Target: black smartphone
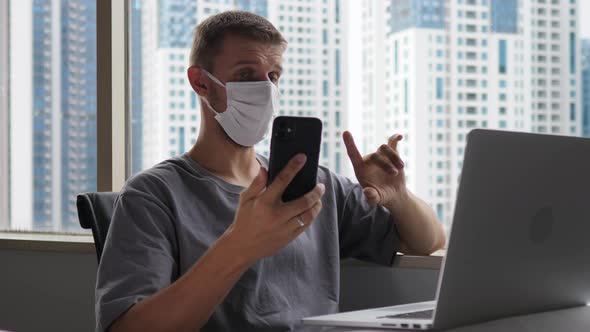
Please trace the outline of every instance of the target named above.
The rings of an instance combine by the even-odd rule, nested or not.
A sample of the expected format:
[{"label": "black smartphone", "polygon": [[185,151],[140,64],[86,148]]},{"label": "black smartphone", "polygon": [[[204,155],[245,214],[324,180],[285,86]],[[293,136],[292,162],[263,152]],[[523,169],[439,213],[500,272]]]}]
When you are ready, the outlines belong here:
[{"label": "black smartphone", "polygon": [[291,159],[296,155],[303,152],[307,158],[305,165],[294,178],[284,191],[282,197],[283,202],[290,201],[300,197],[310,191],[316,186],[318,165],[322,134],[322,122],[319,118],[306,117],[279,116],[273,120],[272,133],[270,150],[269,171],[268,183],[270,184]]}]

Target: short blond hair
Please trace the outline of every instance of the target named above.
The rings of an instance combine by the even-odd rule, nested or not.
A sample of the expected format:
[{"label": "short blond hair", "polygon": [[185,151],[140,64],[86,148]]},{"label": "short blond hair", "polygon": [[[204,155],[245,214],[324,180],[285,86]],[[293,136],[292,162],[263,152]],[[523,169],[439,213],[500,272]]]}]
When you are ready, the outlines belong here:
[{"label": "short blond hair", "polygon": [[287,42],[279,31],[266,18],[247,11],[227,11],[212,16],[201,22],[195,29],[190,58],[190,66],[200,66],[210,71],[213,69],[213,60],[220,52],[224,38],[229,35],[243,37],[257,42],[274,45],[287,45]]}]

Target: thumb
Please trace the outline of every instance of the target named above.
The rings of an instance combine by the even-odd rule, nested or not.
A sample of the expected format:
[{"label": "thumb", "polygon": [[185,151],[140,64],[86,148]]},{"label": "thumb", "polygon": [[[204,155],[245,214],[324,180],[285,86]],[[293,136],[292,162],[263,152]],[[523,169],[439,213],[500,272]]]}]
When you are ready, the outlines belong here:
[{"label": "thumb", "polygon": [[244,200],[248,200],[253,198],[257,196],[266,186],[268,173],[263,167],[260,167],[259,172],[252,182],[249,187],[242,192],[241,197]]},{"label": "thumb", "polygon": [[371,187],[367,187],[363,189],[363,192],[367,200],[367,202],[371,205],[375,205],[379,204],[381,200],[380,196],[378,192],[375,188]]}]

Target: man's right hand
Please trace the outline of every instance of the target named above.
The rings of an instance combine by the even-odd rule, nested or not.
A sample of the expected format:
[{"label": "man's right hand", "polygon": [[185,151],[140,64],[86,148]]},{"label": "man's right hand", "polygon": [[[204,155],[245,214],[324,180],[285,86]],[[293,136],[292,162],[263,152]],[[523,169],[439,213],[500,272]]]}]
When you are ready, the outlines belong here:
[{"label": "man's right hand", "polygon": [[267,173],[263,167],[248,188],[241,193],[239,205],[233,222],[224,235],[232,239],[229,245],[250,264],[264,257],[272,255],[292,241],[310,226],[316,218],[322,207],[321,198],[326,190],[323,184],[317,184],[315,188],[300,198],[286,203],[282,201],[281,196],[287,186],[301,169],[305,163],[306,159],[305,155],[299,154],[292,159],[278,175],[272,183],[266,189]]}]

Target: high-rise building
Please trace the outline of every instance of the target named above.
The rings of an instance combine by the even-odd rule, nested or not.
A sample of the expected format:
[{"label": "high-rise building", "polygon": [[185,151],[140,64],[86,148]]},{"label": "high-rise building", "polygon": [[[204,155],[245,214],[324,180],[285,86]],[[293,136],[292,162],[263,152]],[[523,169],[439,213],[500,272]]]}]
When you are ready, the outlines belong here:
[{"label": "high-rise building", "polygon": [[578,51],[575,44],[577,20],[577,4],[569,1],[504,0],[432,1],[381,0],[364,2],[363,12],[364,56],[368,70],[363,77],[363,90],[367,98],[378,98],[366,104],[363,128],[366,135],[365,142],[372,145],[383,142],[393,133],[398,132],[406,136],[400,147],[406,166],[407,181],[410,188],[429,202],[445,225],[450,226],[462,164],[464,149],[468,132],[475,128],[489,128],[575,135],[581,134],[579,89],[580,85]]},{"label": "high-rise building", "polygon": [[[61,229],[68,230],[80,230],[75,202],[77,194],[90,191],[96,191],[97,175],[97,143],[96,98],[97,94],[96,75],[96,24],[90,23],[96,21],[96,0],[90,0],[61,1],[61,22],[60,26],[61,52],[54,56],[61,56],[61,78],[60,95],[61,109],[54,109],[53,113],[61,114],[61,129],[59,133],[61,138],[59,155],[61,159],[60,171],[61,189],[57,193],[61,198]],[[46,228],[55,227],[56,221],[51,225]],[[34,45],[43,45],[40,41]]]},{"label": "high-rise building", "polygon": [[[96,23],[96,0],[61,1],[57,0],[10,1],[10,91],[17,93],[10,100],[10,184],[11,228],[43,230],[78,230],[79,226],[75,206],[75,195],[81,192],[96,190]],[[20,39],[28,37],[31,42],[23,43]]]},{"label": "high-rise building", "polygon": [[[280,111],[282,115],[320,117],[323,121],[323,133],[320,162],[337,173],[349,174],[346,151],[341,139],[342,131],[348,127],[347,84],[347,27],[344,18],[348,9],[346,1],[339,0],[309,1],[282,1],[269,1],[269,19],[281,32],[289,43],[284,59],[284,73],[279,84],[281,95]],[[261,151],[268,153],[269,139],[261,143]]]},{"label": "high-rise building", "polygon": [[[285,71],[279,85],[281,93],[280,113],[284,115],[307,116],[318,116],[324,120],[324,132],[321,162],[337,172],[345,172],[344,159],[346,155],[340,136],[347,123],[345,90],[346,86],[346,31],[342,18],[346,9],[341,0],[328,0],[320,2],[248,0],[228,2],[224,1],[177,0],[157,1],[142,1],[142,66],[152,74],[143,80],[143,168],[149,167],[165,158],[183,153],[190,148],[197,138],[200,121],[200,106],[198,97],[192,90],[186,78],[186,69],[189,63],[193,27],[210,15],[233,9],[248,10],[267,17],[283,34],[290,44],[283,59]],[[267,138],[256,147],[258,152],[268,155],[269,139]]]},{"label": "high-rise building", "polygon": [[527,130],[542,133],[552,133],[570,135],[581,135],[581,56],[577,31],[579,25],[577,18],[578,1],[561,0],[557,1],[530,0],[522,2],[522,9],[519,13],[522,17],[522,40],[524,47],[525,64],[530,65],[526,68],[530,73],[530,88],[531,102],[530,107],[532,124]]},{"label": "high-rise building", "polygon": [[142,140],[142,129],[143,125],[142,116],[143,105],[142,98],[143,100],[142,82],[143,78],[142,67],[142,56],[141,13],[141,0],[133,0],[130,4],[130,26],[131,42],[130,53],[131,71],[130,75],[131,87],[131,102],[130,109],[131,113],[130,117],[131,123],[131,173],[134,174],[142,170],[143,149]]},{"label": "high-rise building", "polygon": [[583,108],[582,116],[583,118],[583,135],[586,137],[590,137],[590,39],[583,39],[581,47],[582,47],[582,94],[583,102],[582,100]]},{"label": "high-rise building", "polygon": [[8,101],[9,95],[9,56],[8,52],[9,48],[9,5],[7,0],[0,2],[0,230],[9,228],[9,206],[9,185],[10,181],[9,164],[9,137],[10,133],[9,112],[9,105]]},{"label": "high-rise building", "polygon": [[[142,136],[141,140],[142,156],[142,169],[146,169],[167,158],[185,152],[195,140],[200,120],[198,98],[192,91],[186,76],[193,30],[198,18],[211,9],[209,2],[190,0],[141,1],[141,58],[142,72],[151,74],[142,80]],[[135,142],[133,150],[139,145]],[[232,5],[225,5],[227,9]]]}]

